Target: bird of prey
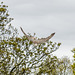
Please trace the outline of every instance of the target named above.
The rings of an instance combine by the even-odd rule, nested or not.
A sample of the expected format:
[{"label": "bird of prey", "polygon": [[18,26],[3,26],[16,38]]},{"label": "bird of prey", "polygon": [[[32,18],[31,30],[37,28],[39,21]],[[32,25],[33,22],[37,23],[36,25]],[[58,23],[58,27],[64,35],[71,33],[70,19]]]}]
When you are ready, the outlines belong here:
[{"label": "bird of prey", "polygon": [[37,39],[35,37],[27,35],[23,30],[20,26],[20,28],[21,30],[26,37],[27,39],[28,37],[28,41],[29,39],[32,43],[37,44],[41,44],[46,42],[53,37],[55,33],[53,33],[49,36],[45,38]]}]

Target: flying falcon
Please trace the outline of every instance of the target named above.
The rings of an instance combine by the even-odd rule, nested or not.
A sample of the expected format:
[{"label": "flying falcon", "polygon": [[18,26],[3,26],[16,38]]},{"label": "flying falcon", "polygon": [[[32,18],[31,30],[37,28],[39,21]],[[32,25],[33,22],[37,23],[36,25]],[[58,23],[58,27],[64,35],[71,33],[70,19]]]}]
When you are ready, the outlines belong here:
[{"label": "flying falcon", "polygon": [[35,44],[41,44],[46,42],[53,37],[55,33],[53,33],[49,36],[45,38],[37,39],[35,37],[27,35],[23,30],[20,26],[20,28],[21,30],[26,37],[27,38],[29,38],[27,39],[31,41]]}]

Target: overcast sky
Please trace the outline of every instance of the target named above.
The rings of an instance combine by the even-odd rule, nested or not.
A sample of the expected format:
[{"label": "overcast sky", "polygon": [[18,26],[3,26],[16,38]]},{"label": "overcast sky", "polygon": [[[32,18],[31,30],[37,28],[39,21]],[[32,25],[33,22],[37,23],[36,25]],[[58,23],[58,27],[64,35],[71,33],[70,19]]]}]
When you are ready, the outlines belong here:
[{"label": "overcast sky", "polygon": [[19,27],[21,26],[27,34],[28,32],[31,33],[33,36],[33,33],[36,33],[36,36],[40,38],[42,37],[46,37],[50,35],[51,33],[56,32],[55,36],[50,40],[54,42],[55,42],[59,43],[58,42],[62,43],[62,44],[59,49],[55,52],[54,51],[54,55],[57,55],[57,57],[68,56],[71,58],[73,54],[71,51],[74,47],[75,49],[75,0],[0,0],[3,1],[5,5],[8,5],[8,8],[10,16],[14,18],[14,21],[12,21],[12,25],[18,29],[21,35],[22,34],[23,36],[22,32],[21,32]]}]

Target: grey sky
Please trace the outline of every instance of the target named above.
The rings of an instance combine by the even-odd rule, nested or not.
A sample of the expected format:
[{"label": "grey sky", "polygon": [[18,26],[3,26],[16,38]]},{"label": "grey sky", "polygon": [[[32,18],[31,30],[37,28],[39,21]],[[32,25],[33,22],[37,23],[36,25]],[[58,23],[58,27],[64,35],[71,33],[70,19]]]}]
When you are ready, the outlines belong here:
[{"label": "grey sky", "polygon": [[[75,0],[0,0],[4,2],[4,4],[8,5],[8,9],[10,14],[10,16],[14,18],[14,21],[12,21],[12,25],[18,28],[18,30],[20,30],[19,26],[20,28],[20,26],[23,27],[24,30],[27,34],[28,32],[32,34],[35,32],[37,37],[44,37],[49,36],[52,32],[56,32],[56,34],[51,40],[51,41],[59,43],[57,42],[61,42],[62,44],[59,49],[55,52],[52,54],[59,56],[57,57],[62,57],[63,55],[67,56],[72,57],[72,53],[71,51],[75,46]],[[21,34],[23,35],[21,31],[20,31],[20,35]]]}]

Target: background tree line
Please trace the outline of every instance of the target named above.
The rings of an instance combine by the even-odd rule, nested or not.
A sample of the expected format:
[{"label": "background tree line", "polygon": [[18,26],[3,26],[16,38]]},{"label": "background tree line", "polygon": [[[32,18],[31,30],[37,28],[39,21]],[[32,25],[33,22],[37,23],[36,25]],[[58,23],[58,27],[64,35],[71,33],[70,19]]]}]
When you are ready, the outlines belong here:
[{"label": "background tree line", "polygon": [[16,28],[15,28],[9,23],[14,19],[9,17],[8,8],[7,10],[8,6],[3,4],[3,2],[1,2],[0,7],[0,75],[75,75],[75,47],[72,51],[74,53],[73,57],[74,59],[71,63],[71,60],[69,58],[64,56],[64,57],[60,59],[61,58],[57,58],[57,57],[52,55],[52,52],[56,51],[59,47],[60,47],[61,43],[57,43],[55,42],[49,41],[46,43],[41,44],[36,46],[34,46],[32,42],[28,40],[25,36],[19,36],[19,34]]}]

